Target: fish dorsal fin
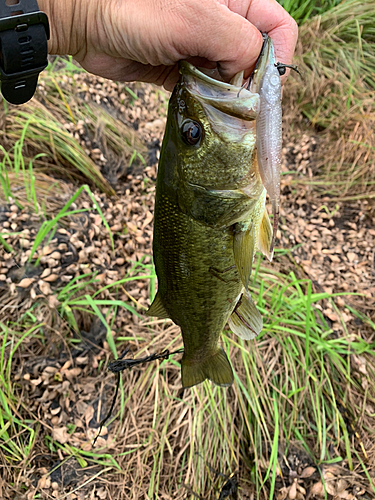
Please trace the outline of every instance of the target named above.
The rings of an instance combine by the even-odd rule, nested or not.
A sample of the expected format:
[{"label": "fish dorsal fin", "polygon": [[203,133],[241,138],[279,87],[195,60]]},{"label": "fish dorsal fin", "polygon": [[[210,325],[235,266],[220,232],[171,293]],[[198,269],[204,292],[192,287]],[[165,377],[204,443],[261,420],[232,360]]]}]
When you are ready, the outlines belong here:
[{"label": "fish dorsal fin", "polygon": [[169,318],[169,315],[164,306],[160,295],[158,291],[149,309],[147,310],[146,314],[153,317],[164,318],[164,319]]},{"label": "fish dorsal fin", "polygon": [[257,336],[261,332],[263,325],[263,320],[253,301],[249,292],[244,289],[235,308],[228,321],[228,323],[232,331],[241,338],[246,340],[250,340]]},{"label": "fish dorsal fin", "polygon": [[234,228],[234,234],[233,249],[235,262],[241,281],[247,291],[252,268],[252,266],[256,241],[255,240],[255,226],[251,223],[247,229],[241,229],[241,224],[236,224]]},{"label": "fish dorsal fin", "polygon": [[270,220],[266,209],[264,209],[264,213],[260,227],[258,243],[258,248],[266,257],[270,261],[272,261],[273,255],[273,249],[271,249],[272,240],[273,232]]}]

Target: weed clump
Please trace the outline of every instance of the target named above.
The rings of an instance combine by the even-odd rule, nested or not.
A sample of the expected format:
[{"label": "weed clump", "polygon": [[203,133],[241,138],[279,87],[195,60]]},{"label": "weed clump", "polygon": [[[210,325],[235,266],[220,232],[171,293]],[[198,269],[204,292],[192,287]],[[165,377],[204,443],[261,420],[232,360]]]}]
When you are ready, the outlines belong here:
[{"label": "weed clump", "polygon": [[353,195],[375,196],[374,186],[375,168],[375,137],[373,133],[375,125],[375,102],[373,98],[375,90],[375,53],[374,49],[375,33],[373,21],[374,1],[347,0],[319,15],[307,20],[300,28],[300,36],[296,61],[301,72],[304,76],[303,80],[290,78],[285,93],[284,103],[286,119],[291,128],[298,122],[302,124],[306,118],[315,129],[323,134],[323,139],[319,163],[316,167],[317,174],[312,181],[320,190],[338,197],[349,198]]}]

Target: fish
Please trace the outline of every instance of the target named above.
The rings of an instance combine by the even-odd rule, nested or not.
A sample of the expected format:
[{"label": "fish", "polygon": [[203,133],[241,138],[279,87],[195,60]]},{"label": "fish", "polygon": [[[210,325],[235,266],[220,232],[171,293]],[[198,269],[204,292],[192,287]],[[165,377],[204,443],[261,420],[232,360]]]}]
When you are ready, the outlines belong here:
[{"label": "fish", "polygon": [[255,253],[258,248],[268,259],[272,259],[273,230],[266,208],[266,187],[275,189],[275,165],[264,162],[259,168],[260,133],[267,133],[267,128],[258,126],[257,121],[262,112],[261,106],[262,98],[259,92],[273,53],[272,40],[267,37],[248,89],[243,84],[243,73],[236,75],[230,83],[216,80],[184,60],[179,64],[180,78],[170,98],[166,128],[161,150],[157,177],[154,219],[153,252],[159,290],[146,314],[160,318],[169,318],[181,328],[184,346],[184,352],[181,362],[181,378],[183,388],[194,386],[208,379],[218,386],[229,387],[234,381],[233,367],[218,342],[227,321],[232,331],[242,339],[251,340],[262,331],[263,322],[249,291],[249,282]]}]

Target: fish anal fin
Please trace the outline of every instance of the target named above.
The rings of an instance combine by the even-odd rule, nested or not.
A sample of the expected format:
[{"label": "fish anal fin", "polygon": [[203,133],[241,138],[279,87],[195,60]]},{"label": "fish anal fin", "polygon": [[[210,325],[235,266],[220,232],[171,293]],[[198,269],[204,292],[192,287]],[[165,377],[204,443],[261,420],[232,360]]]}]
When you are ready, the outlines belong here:
[{"label": "fish anal fin", "polygon": [[169,318],[169,315],[164,306],[160,295],[158,291],[154,299],[154,300],[149,308],[146,313],[146,315],[154,317],[156,317],[164,319]]},{"label": "fish anal fin", "polygon": [[261,316],[253,301],[249,292],[245,290],[242,293],[236,306],[228,321],[228,323],[232,331],[241,338],[246,340],[250,340],[256,337],[261,332],[263,325],[263,321]]},{"label": "fish anal fin", "polygon": [[184,388],[192,387],[208,379],[217,385],[224,387],[229,387],[233,382],[234,377],[232,368],[227,356],[222,348],[218,346],[218,350],[212,355],[199,362],[185,357],[182,358],[181,366],[182,384]]},{"label": "fish anal fin", "polygon": [[273,239],[273,231],[269,217],[266,209],[264,209],[264,212],[260,227],[258,243],[258,248],[266,257],[269,261],[272,261],[273,255],[272,243]]},{"label": "fish anal fin", "polygon": [[253,224],[250,224],[247,229],[241,229],[242,225],[237,223],[234,227],[234,232],[233,249],[235,262],[241,281],[247,291],[252,268],[255,246],[256,243],[255,238],[255,229]]}]

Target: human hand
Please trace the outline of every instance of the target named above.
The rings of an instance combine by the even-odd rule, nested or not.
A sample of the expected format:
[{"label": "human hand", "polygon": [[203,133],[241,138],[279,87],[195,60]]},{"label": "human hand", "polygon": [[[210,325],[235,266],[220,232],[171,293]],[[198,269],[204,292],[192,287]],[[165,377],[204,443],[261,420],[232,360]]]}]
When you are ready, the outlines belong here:
[{"label": "human hand", "polygon": [[245,76],[249,75],[259,55],[262,44],[261,32],[267,32],[273,40],[277,61],[291,65],[298,34],[297,24],[275,0],[58,0],[39,0],[39,6],[49,17],[51,27],[50,54],[71,54],[88,71],[107,78],[120,81],[138,81],[153,82],[171,90],[178,80],[178,60],[187,60],[198,66],[217,68],[224,79],[228,80],[239,71],[245,70]]}]

